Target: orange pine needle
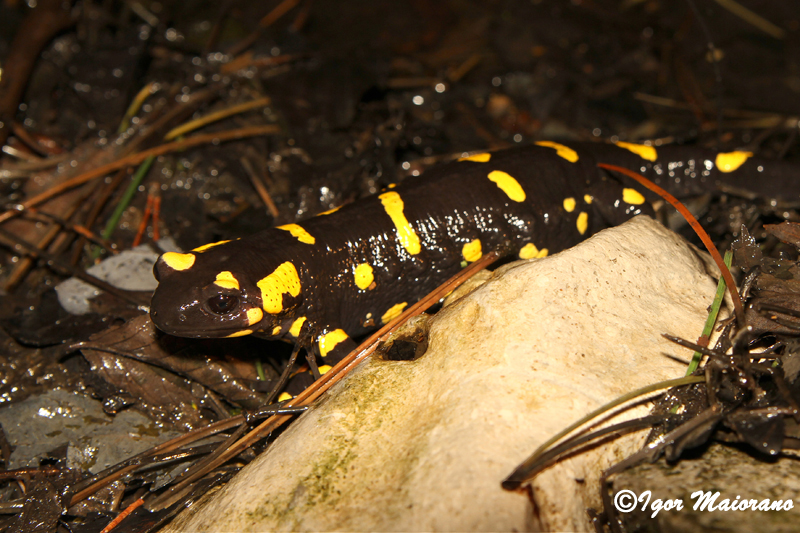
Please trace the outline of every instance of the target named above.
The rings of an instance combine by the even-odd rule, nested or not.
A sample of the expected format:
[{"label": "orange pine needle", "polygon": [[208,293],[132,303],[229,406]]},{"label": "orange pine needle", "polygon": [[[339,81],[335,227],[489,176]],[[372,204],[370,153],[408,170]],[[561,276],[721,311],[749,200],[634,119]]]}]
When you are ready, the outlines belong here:
[{"label": "orange pine needle", "polygon": [[158,242],[160,239],[159,225],[160,221],[160,211],[161,199],[160,194],[156,193],[154,198],[152,218],[153,230],[153,238],[154,242]]},{"label": "orange pine needle", "polygon": [[134,502],[130,505],[118,515],[100,532],[103,533],[108,533],[111,531],[121,522],[129,515],[139,507],[143,505],[144,501],[141,497]]},{"label": "orange pine needle", "polygon": [[145,208],[143,214],[142,219],[138,228],[137,233],[133,241],[131,246],[134,248],[140,244],[150,218],[154,202],[154,199],[152,195],[148,194]]},{"label": "orange pine needle", "polygon": [[660,196],[678,210],[695,231],[718,266],[725,281],[733,302],[737,322],[741,328],[745,323],[744,308],[731,274],[711,239],[697,220],[682,203],[669,193],[651,181],[637,173],[625,168],[601,163],[598,167],[623,174],[633,179],[648,189]]}]

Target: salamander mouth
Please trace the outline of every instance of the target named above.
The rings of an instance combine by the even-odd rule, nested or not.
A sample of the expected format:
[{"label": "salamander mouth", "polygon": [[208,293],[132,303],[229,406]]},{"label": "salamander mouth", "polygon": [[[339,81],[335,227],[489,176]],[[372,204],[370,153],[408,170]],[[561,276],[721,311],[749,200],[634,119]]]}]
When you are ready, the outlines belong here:
[{"label": "salamander mouth", "polygon": [[248,334],[252,333],[252,330],[248,330],[245,328],[232,329],[220,330],[212,332],[204,332],[200,334],[192,333],[181,334],[175,333],[171,334],[174,336],[179,336],[187,338],[203,339],[218,338],[226,338],[234,336],[241,333]]},{"label": "salamander mouth", "polygon": [[159,312],[151,309],[150,317],[154,325],[161,331],[170,335],[185,338],[221,338],[228,337],[249,329],[246,323],[243,324],[240,320],[232,321],[229,325],[224,325],[217,323],[207,323],[203,326],[196,320],[185,319],[183,320],[179,317],[173,317],[165,316],[163,312]]},{"label": "salamander mouth", "polygon": [[151,312],[151,319],[155,326],[161,331],[169,335],[185,338],[205,339],[208,338],[223,338],[233,336],[247,330],[252,333],[253,330],[245,326],[240,325],[225,327],[220,327],[217,325],[210,325],[206,328],[202,330],[198,330],[196,323],[189,327],[184,327],[169,320],[165,320],[156,312]]}]

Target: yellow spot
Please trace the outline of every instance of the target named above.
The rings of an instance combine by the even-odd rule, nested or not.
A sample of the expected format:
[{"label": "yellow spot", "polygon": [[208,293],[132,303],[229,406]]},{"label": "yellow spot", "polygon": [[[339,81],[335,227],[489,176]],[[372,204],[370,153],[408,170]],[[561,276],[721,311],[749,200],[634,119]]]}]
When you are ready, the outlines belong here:
[{"label": "yellow spot", "polygon": [[231,334],[226,336],[225,338],[232,338],[249,335],[253,333],[253,330],[247,329],[246,329]]},{"label": "yellow spot", "polygon": [[225,241],[221,241],[213,243],[206,244],[192,250],[192,251],[197,252],[203,252],[210,248],[224,244],[230,242],[230,240],[223,240]]},{"label": "yellow spot", "polygon": [[248,325],[252,326],[261,321],[263,317],[263,312],[258,308],[251,308],[246,311],[248,321]]},{"label": "yellow spot", "polygon": [[296,224],[288,224],[277,227],[279,229],[290,232],[292,236],[296,238],[301,242],[307,244],[315,244],[315,238],[308,233],[305,229],[300,226]]},{"label": "yellow spot", "polygon": [[403,302],[397,304],[393,306],[384,313],[381,318],[382,323],[385,324],[389,322],[401,314],[406,306],[407,306],[407,302]]},{"label": "yellow spot", "polygon": [[347,334],[341,329],[336,329],[319,338],[319,343],[320,353],[323,358],[327,356],[337,345],[349,338]]},{"label": "yellow spot", "polygon": [[624,202],[633,205],[640,205],[645,203],[645,199],[643,195],[637,191],[633,189],[629,188],[624,188],[623,191],[622,198]]},{"label": "yellow spot", "polygon": [[289,400],[293,398],[293,396],[287,392],[282,392],[279,396],[277,400],[278,401],[280,402]]},{"label": "yellow spot", "polygon": [[414,255],[420,253],[421,247],[419,238],[403,213],[404,204],[400,196],[397,192],[388,192],[378,196],[386,212],[389,216],[394,224],[397,232],[399,241],[409,254]]},{"label": "yellow spot", "polygon": [[539,141],[534,144],[545,147],[552,148],[556,150],[557,155],[572,163],[578,162],[579,157],[576,151],[568,147],[561,144],[549,141]]},{"label": "yellow spot", "polygon": [[391,183],[387,185],[388,190],[389,189],[392,189],[396,187],[396,183]]},{"label": "yellow spot", "polygon": [[326,373],[331,370],[332,367],[329,365],[322,365],[318,367],[318,368],[320,375],[324,375]]},{"label": "yellow spot", "polygon": [[354,269],[354,276],[357,287],[362,290],[366,290],[374,282],[373,267],[366,263],[358,264]]},{"label": "yellow spot", "polygon": [[293,322],[288,332],[295,338],[299,337],[301,329],[303,325],[306,321],[306,317],[300,317]]},{"label": "yellow spot", "polygon": [[281,332],[282,330],[280,326],[275,326],[272,331],[272,336],[278,336]]},{"label": "yellow spot", "polygon": [[462,255],[467,262],[472,262],[476,261],[482,257],[482,247],[480,239],[475,239],[469,243],[465,244],[462,248]]},{"label": "yellow spot", "polygon": [[573,212],[576,206],[576,202],[574,198],[570,197],[563,199],[563,205],[564,209],[568,212]]},{"label": "yellow spot", "polygon": [[748,158],[753,156],[753,152],[734,151],[736,152],[724,153],[720,153],[716,155],[715,163],[719,171],[726,173],[732,172],[740,167]]},{"label": "yellow spot", "polygon": [[238,281],[230,271],[224,271],[217,274],[214,284],[226,289],[239,290],[240,286]]},{"label": "yellow spot", "polygon": [[498,186],[502,191],[506,193],[511,200],[518,202],[522,202],[526,199],[526,195],[520,184],[510,175],[504,172],[495,170],[488,174],[488,178]]},{"label": "yellow spot", "polygon": [[626,149],[635,154],[648,161],[655,162],[657,158],[657,152],[654,146],[650,146],[637,144],[624,142],[617,142],[616,145],[621,148]]},{"label": "yellow spot", "polygon": [[182,271],[191,268],[195,261],[196,257],[190,253],[186,254],[171,252],[167,252],[161,256],[161,260],[171,268],[177,271]]},{"label": "yellow spot", "polygon": [[339,206],[323,212],[319,213],[318,216],[327,215],[331,214],[341,209],[341,206]]},{"label": "yellow spot", "polygon": [[283,309],[283,294],[288,293],[294,297],[299,295],[301,288],[301,283],[296,268],[292,263],[287,261],[278,266],[272,273],[258,282],[257,286],[261,289],[262,303],[264,310],[271,314],[275,314],[280,313]]},{"label": "yellow spot", "polygon": [[520,251],[518,256],[522,259],[541,258],[548,256],[548,249],[544,248],[545,249],[539,250],[534,244],[530,243],[524,246]]},{"label": "yellow spot", "polygon": [[588,195],[584,195],[584,200],[587,204],[591,204],[593,200],[593,198],[592,196],[587,194]]},{"label": "yellow spot", "polygon": [[587,231],[588,227],[588,214],[584,212],[580,212],[578,216],[576,223],[577,230],[582,236]]},{"label": "yellow spot", "polygon": [[491,153],[480,153],[465,157],[462,157],[458,159],[459,162],[464,161],[469,161],[482,163],[489,162],[491,158]]}]

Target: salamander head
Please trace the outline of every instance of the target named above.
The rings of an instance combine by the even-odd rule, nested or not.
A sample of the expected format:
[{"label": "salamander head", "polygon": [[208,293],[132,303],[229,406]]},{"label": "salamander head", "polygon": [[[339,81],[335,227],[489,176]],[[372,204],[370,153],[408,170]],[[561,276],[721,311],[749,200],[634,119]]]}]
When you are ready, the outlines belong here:
[{"label": "salamander head", "polygon": [[300,284],[296,269],[291,263],[284,263],[263,279],[253,282],[250,277],[232,271],[231,264],[243,264],[231,258],[241,258],[242,252],[238,246],[225,246],[207,251],[211,244],[184,254],[171,252],[161,255],[153,269],[159,283],[151,302],[151,320],[161,330],[174,336],[202,338],[234,337],[260,332],[272,336],[280,336],[293,306],[299,303]]}]

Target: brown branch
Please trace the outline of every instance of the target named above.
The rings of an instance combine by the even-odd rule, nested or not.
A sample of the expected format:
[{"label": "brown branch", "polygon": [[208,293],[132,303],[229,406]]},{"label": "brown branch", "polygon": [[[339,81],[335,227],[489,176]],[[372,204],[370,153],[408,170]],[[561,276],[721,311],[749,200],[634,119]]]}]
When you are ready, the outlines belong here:
[{"label": "brown branch", "polygon": [[30,12],[20,24],[11,46],[11,50],[3,66],[3,75],[0,81],[0,146],[5,144],[15,115],[32,71],[42,50],[57,33],[75,22],[70,13],[71,2],[67,3],[60,0],[39,0],[37,7]]},{"label": "brown branch", "polygon": [[[222,142],[254,136],[276,134],[280,132],[280,127],[276,125],[266,125],[249,127],[221,132],[199,135],[180,141],[168,143],[124,157],[118,160],[81,174],[43,192],[23,202],[22,206],[29,208],[40,204],[68,190],[122,168],[139,164],[147,158],[204,144]],[[18,215],[21,210],[8,210],[0,214],[0,224]]]}]

